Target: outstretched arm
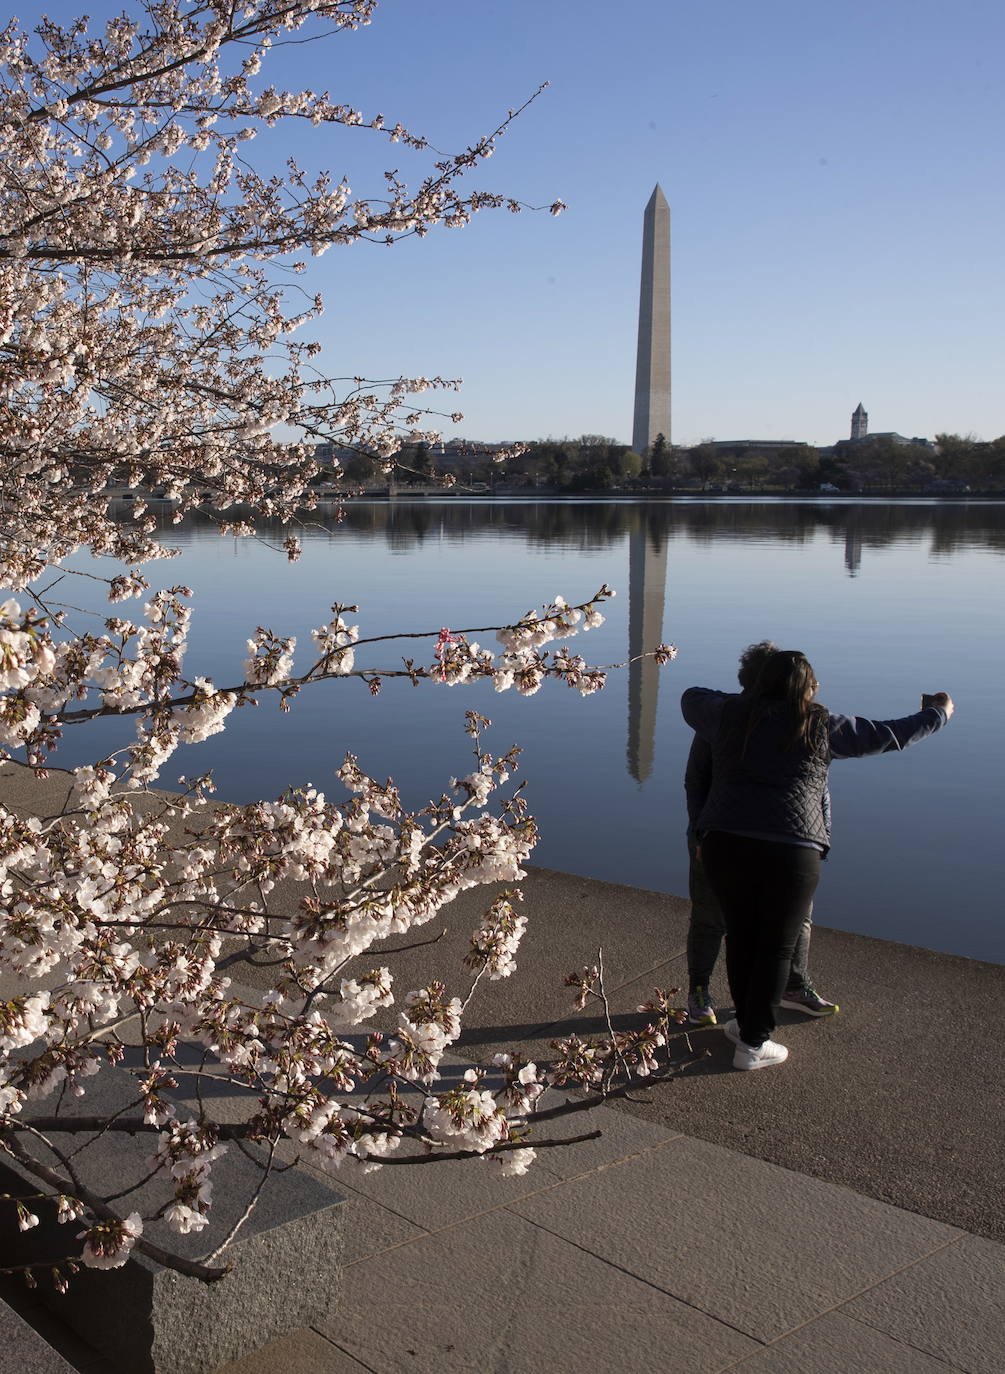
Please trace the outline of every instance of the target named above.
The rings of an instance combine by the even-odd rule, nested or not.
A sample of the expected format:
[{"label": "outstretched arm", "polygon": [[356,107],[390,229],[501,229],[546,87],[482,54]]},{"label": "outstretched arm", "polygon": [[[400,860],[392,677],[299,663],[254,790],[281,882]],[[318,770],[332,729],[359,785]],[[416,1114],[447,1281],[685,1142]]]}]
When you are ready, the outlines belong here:
[{"label": "outstretched arm", "polygon": [[954,709],[951,697],[944,692],[931,699],[935,702],[912,715],[896,719],[881,721],[831,714],[829,721],[829,738],[832,758],[839,759],[860,757],[902,750],[932,734],[946,724]]}]

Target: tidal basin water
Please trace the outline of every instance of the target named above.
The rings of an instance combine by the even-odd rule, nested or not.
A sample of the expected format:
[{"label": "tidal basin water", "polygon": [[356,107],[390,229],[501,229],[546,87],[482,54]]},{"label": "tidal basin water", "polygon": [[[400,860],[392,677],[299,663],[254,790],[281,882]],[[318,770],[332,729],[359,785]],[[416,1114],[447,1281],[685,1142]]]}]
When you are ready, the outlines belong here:
[{"label": "tidal basin water", "polygon": [[[309,687],[284,715],[268,693],[258,709],[236,712],[224,734],[174,754],[158,785],[213,768],[221,797],[238,801],[277,795],[289,784],[312,783],[338,800],[344,795],[332,773],[350,748],[372,776],[394,776],[408,805],[421,805],[469,767],[463,712],[472,708],[492,718],[488,747],[523,746],[521,774],[543,835],[533,862],[585,876],[674,893],[686,893],[685,814],[681,782],[690,736],[678,712],[680,692],[693,684],[731,689],[741,648],[764,637],[808,653],[821,683],[820,699],[839,712],[888,719],[915,711],[922,692],[950,691],[958,711],[946,730],[903,754],[836,763],[831,770],[835,836],[815,903],[818,923],[983,959],[1003,961],[1003,688],[1005,681],[1005,503],[688,500],[669,503],[451,500],[350,503],[343,518],[303,532],[304,556],[296,566],[260,541],[220,537],[207,521],[164,527],[163,538],[183,553],[147,571],[156,587],[185,582],[197,592],[187,668],[224,686],[239,681],[246,640],[258,625],[298,637],[300,666],[309,663],[309,630],[327,621],[331,602],[357,603],[361,637],[421,629],[458,631],[508,621],[561,593],[571,602],[584,600],[606,581],[619,590],[604,626],[572,641],[591,664],[615,664],[628,658],[630,634],[649,649],[661,638],[678,645],[679,659],[658,672],[613,672],[605,691],[589,698],[549,682],[532,698],[495,693],[489,683],[457,688],[388,680],[376,698],[356,678]],[[127,741],[130,732],[114,721],[88,737],[71,730],[55,761],[67,767]],[[400,668],[403,654],[429,663],[432,649],[409,642],[359,651],[357,667]],[[568,930],[570,961],[592,958]],[[261,536],[279,543],[281,531],[262,525]]]}]

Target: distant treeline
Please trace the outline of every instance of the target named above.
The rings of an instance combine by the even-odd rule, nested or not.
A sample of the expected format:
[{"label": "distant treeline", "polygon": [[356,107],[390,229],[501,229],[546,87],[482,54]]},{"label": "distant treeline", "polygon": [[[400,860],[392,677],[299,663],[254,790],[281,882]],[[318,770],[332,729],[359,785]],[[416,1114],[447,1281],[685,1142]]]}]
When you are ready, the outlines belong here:
[{"label": "distant treeline", "polygon": [[[809,492],[831,487],[843,492],[928,492],[949,491],[996,492],[1005,490],[1005,435],[988,443],[957,435],[939,434],[933,443],[879,434],[862,440],[844,441],[826,449],[790,443],[746,445],[707,440],[690,447],[671,446],[660,435],[645,455],[602,435],[585,435],[580,438],[529,442],[525,451],[499,464],[473,446],[469,453],[441,455],[424,443],[400,453],[401,480],[448,476],[464,483],[511,489],[540,488],[561,493],[627,491],[720,490],[744,492],[779,491]],[[370,478],[369,459],[343,461],[351,480],[364,481]]]}]

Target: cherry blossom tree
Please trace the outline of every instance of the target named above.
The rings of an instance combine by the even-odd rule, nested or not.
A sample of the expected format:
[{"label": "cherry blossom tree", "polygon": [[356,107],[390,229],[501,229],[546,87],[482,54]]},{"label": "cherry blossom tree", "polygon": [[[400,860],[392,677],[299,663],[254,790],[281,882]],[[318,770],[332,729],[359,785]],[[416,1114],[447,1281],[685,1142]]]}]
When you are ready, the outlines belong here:
[{"label": "cherry blossom tree", "polygon": [[[281,1148],[326,1170],[476,1154],[515,1174],[531,1163],[534,1118],[580,1109],[655,1071],[672,1012],[660,993],[645,1031],[559,1043],[548,1067],[508,1054],[446,1087],[438,1071],[479,981],[509,977],[525,925],[518,885],[537,834],[522,794],[505,792],[517,759],[485,748],[485,718],[468,712],[473,768],[421,811],[406,811],[393,784],[370,779],[350,753],[337,773],[349,800],[336,803],[309,786],[245,806],[211,803],[208,776],[168,793],[151,790],[174,751],[223,730],[230,712],[272,698],[287,710],[296,694],[323,680],[406,678],[431,690],[483,679],[530,696],[548,679],[591,694],[605,679],[564,641],[600,622],[609,587],[572,606],[559,597],[508,625],[367,638],[351,605],[332,605],[299,665],[294,638],[259,628],[226,687],[190,671],[185,658],[192,595],[182,584],[151,591],[149,565],[175,554],[141,498],[125,514],[108,501],[110,487],[163,488],[179,520],[198,506],[230,533],[251,533],[256,515],[288,521],[287,557],[298,557],[297,524],[311,517],[314,440],[353,446],[390,467],[398,450],[433,438],[435,419],[416,399],[445,380],[336,381],[320,372],[320,345],[300,338],[324,304],[288,286],[322,252],[461,226],[482,209],[522,210],[520,201],[465,186],[515,115],[456,155],[441,155],[400,124],[335,103],[326,93],[278,90],[266,81],[270,51],[294,37],[344,39],[371,20],[376,0],[142,0],[98,29],[43,20],[31,34],[12,21],[0,35],[0,584],[12,593],[0,606],[0,747],[42,776],[65,730],[110,715],[133,719],[136,737],[121,751],[73,771],[67,803],[55,814],[24,817],[0,806],[0,1147],[39,1188],[36,1197],[0,1200],[0,1222],[30,1230],[47,1207],[72,1231],[53,1281],[64,1286],[76,1265],[119,1267],[134,1250],[208,1281],[223,1276],[234,1231],[197,1263],[143,1234],[153,1218],[182,1235],[208,1226],[214,1161],[227,1149],[255,1142],[269,1162]],[[413,190],[394,170],[371,195],[289,161],[282,178],[254,169],[247,146],[261,131],[305,121],[402,148],[424,168]],[[455,993],[442,981],[398,995],[386,957],[461,891],[496,884],[469,945],[464,982]],[[87,1180],[75,1142],[118,1132],[150,1136],[149,1166],[112,1196]],[[134,618],[108,610],[97,629],[77,625],[58,583],[103,575],[110,604],[149,597]],[[93,1077],[104,1070],[127,1076],[131,1105],[115,1115],[88,1110]],[[199,1085],[216,1079],[248,1091],[242,1120],[217,1120]],[[539,1099],[551,1083],[587,1089],[579,1101],[543,1110]],[[572,976],[580,1001],[604,997],[599,967]],[[260,996],[239,980],[245,966],[268,967],[272,985]],[[394,1033],[352,1031],[395,1005]],[[72,573],[66,561],[83,549],[108,573]],[[144,1215],[129,1200],[152,1180],[161,1196]],[[277,900],[278,883],[296,883],[297,901]]]}]

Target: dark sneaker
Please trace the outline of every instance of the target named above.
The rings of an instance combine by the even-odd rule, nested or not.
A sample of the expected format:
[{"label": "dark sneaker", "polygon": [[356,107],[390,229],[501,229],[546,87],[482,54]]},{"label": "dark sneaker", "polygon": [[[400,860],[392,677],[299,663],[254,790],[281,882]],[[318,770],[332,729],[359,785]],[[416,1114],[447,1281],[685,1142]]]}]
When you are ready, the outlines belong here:
[{"label": "dark sneaker", "polygon": [[787,1009],[798,1011],[814,1017],[823,1017],[836,1014],[840,1009],[838,1004],[823,998],[810,986],[798,991],[786,991],[780,1001],[780,1006]]},{"label": "dark sneaker", "polygon": [[696,986],[688,996],[688,1018],[690,1022],[702,1026],[713,1026],[717,1024],[717,1018],[709,997],[707,988],[703,986]]}]

